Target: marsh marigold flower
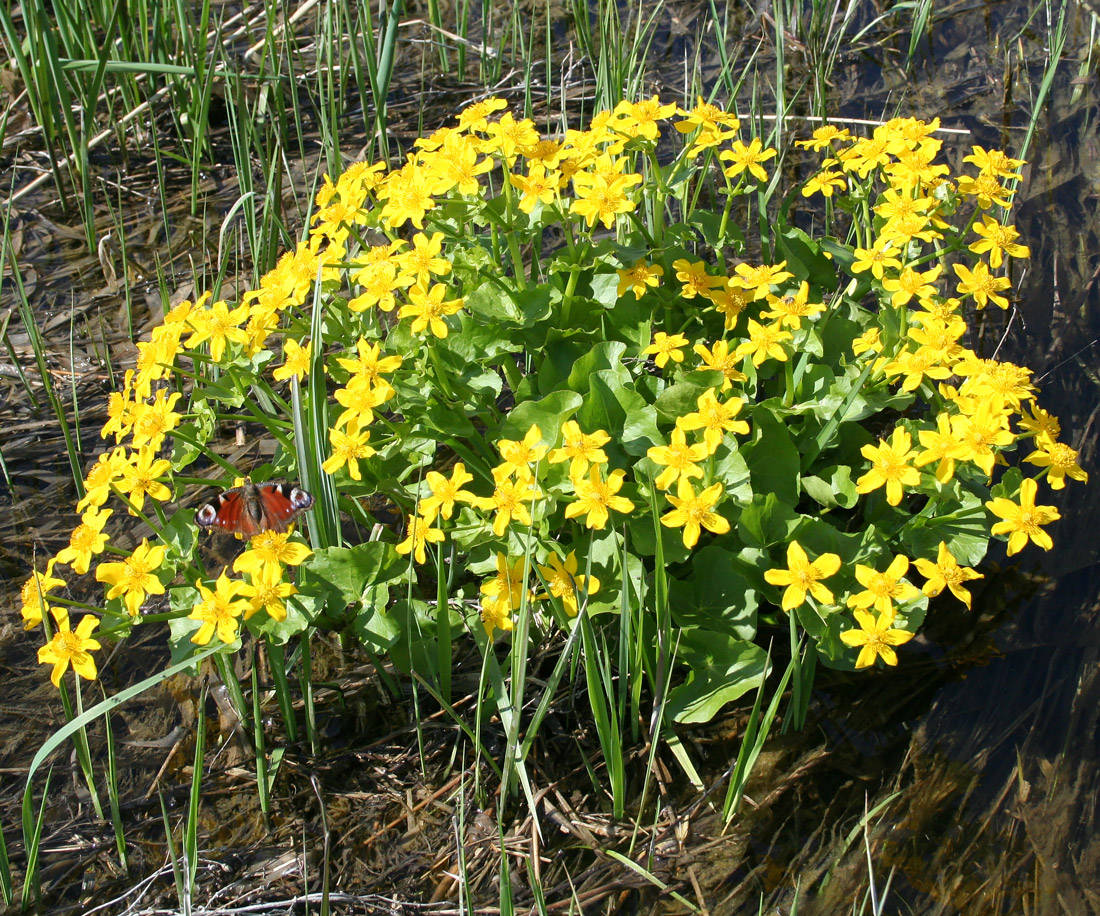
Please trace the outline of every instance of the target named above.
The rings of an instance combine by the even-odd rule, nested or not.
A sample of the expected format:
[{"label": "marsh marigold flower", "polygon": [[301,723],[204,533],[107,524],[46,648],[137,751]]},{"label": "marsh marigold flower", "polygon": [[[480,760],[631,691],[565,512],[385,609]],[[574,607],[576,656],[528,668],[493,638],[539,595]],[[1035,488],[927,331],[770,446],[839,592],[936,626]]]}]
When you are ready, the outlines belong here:
[{"label": "marsh marigold flower", "polygon": [[420,515],[427,523],[431,523],[439,515],[448,520],[452,517],[456,502],[473,503],[477,498],[473,492],[463,489],[464,484],[471,482],[474,477],[467,472],[464,463],[458,461],[453,467],[450,479],[435,471],[428,471],[425,478],[432,495],[420,499],[418,509]]},{"label": "marsh marigold flower", "polygon": [[1078,452],[1066,444],[1058,442],[1047,436],[1041,436],[1035,439],[1036,450],[1023,460],[1042,468],[1047,468],[1046,480],[1053,490],[1063,490],[1067,477],[1087,484],[1088,474],[1078,465]]},{"label": "marsh marigold flower", "polygon": [[207,645],[215,632],[221,642],[227,644],[233,643],[237,638],[239,623],[237,618],[251,610],[251,602],[239,596],[245,584],[239,580],[229,579],[224,569],[212,590],[200,582],[196,583],[202,599],[193,609],[188,619],[200,621],[201,625],[191,638],[192,643],[203,646]]},{"label": "marsh marigold flower", "polygon": [[609,518],[609,509],[625,514],[633,512],[634,504],[629,499],[616,495],[621,488],[625,477],[625,471],[615,470],[608,475],[607,480],[603,479],[599,465],[592,465],[589,479],[579,478],[574,481],[577,499],[565,508],[565,516],[570,519],[585,514],[586,528],[603,530]]},{"label": "marsh marigold flower", "polygon": [[808,593],[821,605],[831,605],[835,601],[833,594],[821,581],[832,576],[839,570],[841,563],[840,557],[832,553],[824,553],[811,563],[805,550],[793,539],[787,547],[787,569],[771,569],[764,572],[765,581],[772,585],[785,586],[781,606],[787,612],[804,604]]},{"label": "marsh marigold flower", "polygon": [[640,300],[648,289],[657,287],[664,271],[660,265],[649,265],[644,257],[636,260],[632,267],[617,270],[619,281],[617,289],[617,296],[622,297],[628,290],[632,291],[636,299]]},{"label": "marsh marigold flower", "polygon": [[749,424],[742,420],[734,419],[744,406],[744,400],[735,396],[724,402],[719,402],[716,395],[711,388],[697,398],[697,411],[677,418],[676,425],[679,429],[688,430],[704,429],[704,443],[709,454],[713,454],[721,443],[726,433],[748,434],[750,430]]},{"label": "marsh marigold flower", "polygon": [[100,563],[96,570],[96,579],[109,586],[105,596],[110,600],[121,597],[129,615],[136,617],[147,596],[164,594],[166,589],[154,572],[163,563],[167,550],[165,545],[150,547],[147,539],[143,539],[130,556],[122,561]]},{"label": "marsh marigold flower", "polygon": [[713,510],[722,497],[724,488],[721,482],[715,483],[696,494],[689,480],[685,477],[680,477],[676,497],[666,493],[666,498],[675,507],[660,518],[661,525],[672,528],[683,527],[682,537],[685,548],[692,549],[697,543],[703,528],[715,534],[726,534],[730,529],[729,521]]},{"label": "marsh marigold flower", "polygon": [[892,506],[897,506],[903,497],[903,487],[913,487],[920,484],[920,472],[909,464],[911,458],[911,436],[903,428],[899,427],[894,430],[891,442],[881,439],[879,446],[866,445],[862,447],[861,454],[873,463],[871,469],[857,480],[857,493],[866,494],[880,487],[886,487],[887,502]]},{"label": "marsh marigold flower", "polygon": [[885,617],[892,621],[896,614],[894,603],[904,604],[919,596],[920,592],[910,583],[903,579],[909,568],[909,559],[903,555],[898,555],[891,562],[886,571],[881,572],[863,564],[856,564],[855,575],[858,582],[864,586],[864,590],[849,597],[847,603],[848,607],[865,610],[873,606]]},{"label": "marsh marigold flower", "polygon": [[396,546],[396,552],[402,555],[412,554],[417,564],[424,564],[427,560],[426,549],[427,543],[442,543],[445,539],[445,535],[442,529],[432,527],[430,522],[425,519],[411,514],[408,518],[407,534],[406,538]]},{"label": "marsh marigold flower", "polygon": [[1052,537],[1040,527],[1061,518],[1059,511],[1053,506],[1036,505],[1037,485],[1035,479],[1025,478],[1021,483],[1018,504],[1007,498],[999,497],[985,503],[987,508],[1002,520],[991,527],[992,535],[1009,534],[1007,554],[1011,556],[1022,550],[1029,540],[1045,550],[1051,549],[1053,545]]},{"label": "marsh marigold flower", "polygon": [[597,593],[600,588],[600,580],[594,576],[578,575],[578,562],[575,551],[571,551],[563,562],[556,553],[550,553],[547,566],[539,565],[538,569],[548,586],[548,591],[536,596],[540,599],[546,599],[551,595],[560,599],[568,616],[575,617],[578,612],[578,589],[587,596]]},{"label": "marsh marigold flower", "polygon": [[892,616],[883,614],[877,616],[865,610],[855,610],[854,615],[859,628],[840,632],[840,639],[850,647],[861,647],[855,666],[857,669],[872,666],[879,657],[889,666],[897,666],[897,656],[893,647],[903,644],[915,636],[912,632],[891,628]]},{"label": "marsh marigold flower", "polygon": [[657,368],[664,368],[670,359],[677,363],[683,362],[684,356],[683,349],[688,343],[687,338],[680,334],[669,335],[662,331],[654,333],[653,343],[642,351],[642,355],[653,355]]},{"label": "marsh marigold flower", "polygon": [[93,506],[84,512],[79,525],[72,532],[69,545],[57,553],[57,562],[65,564],[69,564],[77,574],[82,575],[87,573],[90,565],[91,557],[102,553],[109,536],[102,533],[107,520],[113,513],[112,509],[101,510]]},{"label": "marsh marigold flower", "polygon": [[286,619],[285,599],[297,593],[297,589],[291,582],[285,581],[283,569],[277,566],[262,567],[258,573],[251,575],[250,582],[242,585],[240,595],[248,600],[250,606],[243,614],[244,619],[248,620],[262,608],[273,621],[281,622]]},{"label": "marsh marigold flower", "polygon": [[99,623],[98,619],[88,614],[82,618],[75,631],[71,631],[68,613],[64,609],[54,611],[57,628],[50,642],[38,649],[38,661],[42,664],[52,664],[51,681],[55,687],[60,687],[60,681],[70,664],[77,675],[87,680],[94,680],[97,676],[97,669],[91,651],[101,649],[101,644],[90,636]]},{"label": "marsh marigold flower", "polygon": [[409,291],[410,304],[401,307],[398,314],[399,318],[414,317],[411,327],[412,333],[420,333],[428,327],[436,338],[447,338],[449,328],[442,318],[458,313],[464,305],[464,300],[460,298],[444,301],[446,286],[436,283],[427,291],[418,284]]},{"label": "marsh marigold flower", "polygon": [[44,574],[35,570],[24,583],[21,590],[21,613],[24,623],[24,629],[29,630],[40,624],[44,613],[54,609],[46,601],[48,593],[67,584],[52,574],[58,559],[54,557],[48,560]]},{"label": "marsh marigold flower", "polygon": [[737,178],[747,170],[758,180],[763,182],[768,180],[767,173],[761,164],[777,155],[777,150],[770,148],[764,149],[759,138],[753,138],[748,147],[739,140],[734,141],[730,149],[719,153],[719,159],[730,164],[724,169],[724,174],[731,179]]},{"label": "marsh marigold flower", "polygon": [[683,427],[672,430],[669,446],[652,446],[647,451],[647,458],[664,468],[654,482],[658,489],[667,490],[677,479],[703,476],[703,469],[697,464],[707,458],[710,452],[707,446],[702,443],[688,445]]},{"label": "marsh marigold flower", "polygon": [[937,558],[935,562],[921,558],[915,559],[914,564],[920,573],[928,580],[922,590],[927,597],[936,597],[946,588],[970,610],[971,604],[971,596],[963,583],[985,577],[971,568],[961,566],[942,540],[938,548]]},{"label": "marsh marigold flower", "polygon": [[546,459],[552,464],[570,460],[569,476],[574,479],[583,476],[588,470],[590,464],[602,464],[607,462],[607,457],[602,447],[610,441],[610,436],[605,430],[599,429],[590,434],[584,433],[576,421],[570,420],[562,424],[562,447],[549,452]]}]

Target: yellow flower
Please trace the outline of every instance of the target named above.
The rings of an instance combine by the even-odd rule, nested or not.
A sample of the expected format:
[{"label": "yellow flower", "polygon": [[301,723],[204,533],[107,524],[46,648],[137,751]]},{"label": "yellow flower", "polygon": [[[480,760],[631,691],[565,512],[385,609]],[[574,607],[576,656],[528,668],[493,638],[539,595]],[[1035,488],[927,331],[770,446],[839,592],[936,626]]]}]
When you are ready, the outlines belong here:
[{"label": "yellow flower", "polygon": [[374,385],[358,383],[354,378],[347,387],[337,389],[334,393],[335,400],[346,409],[338,417],[333,426],[334,429],[346,428],[349,435],[355,435],[372,422],[375,410],[395,395],[395,389],[384,381]]},{"label": "yellow flower", "polygon": [[723,171],[728,178],[737,178],[747,169],[758,181],[767,181],[768,175],[760,163],[767,161],[776,155],[777,151],[771,148],[763,149],[761,142],[758,138],[754,138],[747,147],[739,140],[735,140],[729,150],[724,151],[719,154],[719,159],[731,164]]},{"label": "yellow flower", "polygon": [[400,280],[405,284],[426,287],[433,276],[443,276],[451,272],[452,266],[450,261],[441,256],[443,237],[443,232],[436,232],[430,237],[421,232],[413,236],[411,249],[398,256],[402,267]]},{"label": "yellow flower", "polygon": [[542,434],[538,425],[532,425],[521,441],[511,440],[501,440],[496,444],[503,460],[493,471],[494,475],[510,476],[514,474],[529,475],[547,453],[547,445],[541,444]]},{"label": "yellow flower", "polygon": [[511,479],[508,472],[498,469],[494,469],[495,488],[492,497],[475,497],[472,504],[484,511],[494,511],[493,533],[498,537],[502,536],[514,517],[521,525],[528,526],[532,524],[529,508],[539,495],[538,488],[533,479],[527,476],[521,476],[516,480]]},{"label": "yellow flower", "polygon": [[481,145],[482,151],[486,153],[498,153],[505,163],[511,165],[520,151],[535,145],[539,140],[539,135],[531,119],[523,119],[516,121],[510,112],[505,112],[498,121],[488,123],[485,129],[488,137]]},{"label": "yellow flower", "polygon": [[682,283],[681,296],[686,299],[691,299],[698,295],[705,295],[707,291],[723,283],[723,278],[710,275],[706,270],[706,265],[704,261],[691,262],[686,259],[679,259],[674,261],[672,267],[676,272],[675,277]]},{"label": "yellow flower", "polygon": [[848,607],[866,610],[873,606],[886,618],[891,622],[895,615],[894,602],[905,603],[917,597],[920,593],[915,587],[903,579],[909,567],[909,559],[903,555],[899,555],[894,558],[886,571],[880,573],[873,568],[862,564],[857,564],[855,568],[856,580],[865,587],[863,591],[849,597],[847,601]]},{"label": "yellow flower", "polygon": [[433,180],[435,176],[416,163],[410,162],[398,170],[389,173],[377,190],[377,196],[385,202],[379,214],[379,218],[383,225],[391,229],[399,228],[409,221],[418,229],[423,229],[423,219],[427,212],[435,207]]},{"label": "yellow flower", "polygon": [[787,612],[802,605],[806,600],[807,592],[822,605],[834,604],[834,594],[819,581],[831,577],[839,570],[841,563],[840,557],[832,553],[825,553],[812,562],[797,541],[791,540],[787,550],[787,569],[767,569],[764,574],[765,580],[772,585],[786,586],[782,600],[782,609]]},{"label": "yellow flower", "polygon": [[693,549],[700,536],[702,527],[716,534],[726,534],[731,528],[727,519],[712,510],[721,499],[723,494],[723,486],[720,481],[706,488],[696,495],[690,482],[685,475],[679,478],[676,498],[666,493],[667,498],[675,509],[660,517],[661,524],[667,527],[683,527],[683,543],[686,549]]},{"label": "yellow flower", "polygon": [[190,322],[194,330],[184,345],[193,350],[198,344],[209,341],[210,359],[216,363],[221,361],[228,342],[234,342],[244,345],[247,340],[247,332],[240,325],[247,320],[250,310],[248,305],[243,304],[230,311],[225,300],[220,300],[207,309],[193,311],[190,317]]},{"label": "yellow flower", "polygon": [[942,265],[937,265],[923,274],[911,268],[906,268],[897,279],[891,278],[884,278],[882,283],[885,290],[892,293],[891,304],[895,307],[901,307],[907,305],[913,298],[924,299],[935,294],[936,290],[934,284],[942,271]]},{"label": "yellow flower", "polygon": [[934,597],[940,594],[945,587],[969,609],[971,605],[971,596],[964,583],[971,580],[983,578],[983,575],[968,567],[961,567],[946,546],[945,542],[941,541],[938,548],[938,553],[936,562],[921,558],[914,560],[914,564],[922,575],[928,580],[922,590],[927,597]]},{"label": "yellow flower", "polygon": [[893,241],[888,238],[877,238],[870,249],[856,248],[854,252],[856,258],[851,266],[853,273],[861,273],[869,269],[876,280],[883,281],[885,269],[901,270],[901,262],[892,251],[894,247]]},{"label": "yellow flower", "polygon": [[688,445],[683,427],[672,430],[670,446],[653,446],[647,450],[647,457],[655,463],[665,468],[654,481],[658,489],[667,490],[678,478],[702,478],[703,470],[697,465],[711,453],[705,444]]},{"label": "yellow flower", "polygon": [[411,327],[412,333],[419,333],[429,327],[434,336],[441,339],[448,336],[448,328],[442,317],[455,314],[460,311],[464,304],[464,300],[460,298],[446,301],[443,298],[447,291],[443,284],[434,284],[428,292],[420,285],[414,286],[409,292],[410,304],[401,307],[398,314],[399,319],[414,315],[414,320]]},{"label": "yellow flower", "polygon": [[749,339],[738,346],[735,352],[735,358],[740,359],[751,355],[753,364],[758,367],[769,357],[781,361],[788,360],[788,354],[782,345],[783,341],[792,339],[791,333],[783,330],[779,323],[763,325],[749,318],[748,323]]},{"label": "yellow flower", "polygon": [[410,515],[408,521],[407,535],[405,540],[398,544],[395,549],[400,554],[405,555],[412,552],[416,563],[423,564],[427,561],[426,547],[427,543],[442,543],[445,539],[445,534],[441,529],[431,527],[430,521],[414,515]]},{"label": "yellow flower", "polygon": [[504,554],[498,553],[496,558],[497,575],[483,583],[481,587],[481,617],[488,637],[492,637],[494,628],[506,631],[513,629],[511,611],[520,607],[525,586],[525,572],[527,561],[525,557],[519,557],[511,566]]},{"label": "yellow flower", "polygon": [[682,430],[691,430],[704,429],[704,443],[709,454],[714,454],[727,431],[744,435],[750,432],[749,423],[734,419],[744,406],[744,400],[735,396],[724,402],[719,402],[713,390],[709,389],[697,398],[698,411],[677,418],[676,427]]},{"label": "yellow flower", "polygon": [[190,638],[193,643],[203,646],[207,645],[215,632],[222,643],[229,644],[236,640],[239,626],[238,619],[242,614],[251,610],[251,602],[239,596],[245,584],[239,580],[230,580],[224,569],[215,584],[215,589],[211,590],[200,582],[196,583],[202,599],[199,604],[195,605],[188,619],[200,621],[202,625]]},{"label": "yellow flower", "polygon": [[605,430],[599,429],[590,434],[585,434],[576,421],[570,420],[563,423],[561,430],[563,440],[561,448],[550,451],[547,456],[548,461],[552,464],[570,460],[569,476],[573,479],[583,476],[588,470],[590,464],[602,464],[607,462],[607,456],[601,447],[610,441],[610,436]]},{"label": "yellow flower", "polygon": [[632,512],[635,505],[627,498],[614,495],[622,488],[625,472],[621,470],[612,471],[605,481],[602,477],[599,465],[592,465],[589,479],[579,478],[574,481],[577,499],[565,508],[565,518],[573,518],[583,514],[586,518],[586,527],[593,529],[603,529],[607,523],[611,509],[624,514]]},{"label": "yellow flower", "polygon": [[1026,457],[1024,461],[1048,469],[1046,480],[1053,490],[1064,489],[1066,476],[1086,484],[1089,476],[1078,464],[1078,452],[1066,444],[1058,442],[1047,436],[1040,436],[1035,440],[1036,450]]},{"label": "yellow flower", "polygon": [[989,265],[994,268],[1001,267],[1004,255],[1019,258],[1030,258],[1030,251],[1027,246],[1016,243],[1019,233],[1014,226],[1001,224],[990,216],[983,214],[981,223],[975,223],[972,228],[982,239],[969,245],[969,250],[977,254],[989,252]]},{"label": "yellow flower", "polygon": [[234,560],[233,571],[254,576],[266,570],[281,570],[285,566],[297,566],[304,562],[314,552],[302,542],[290,540],[292,531],[279,532],[272,530],[265,530],[253,536],[250,540],[248,549],[243,552]]},{"label": "yellow flower", "polygon": [[170,395],[166,395],[166,390],[162,389],[157,392],[153,404],[136,403],[132,405],[131,416],[133,427],[132,446],[138,448],[147,445],[154,451],[159,450],[167,434],[179,424],[181,416],[172,410],[176,403],[182,396],[180,392],[174,392]]},{"label": "yellow flower", "polygon": [[851,142],[852,138],[847,128],[840,129],[833,125],[826,124],[814,130],[811,140],[796,140],[796,145],[819,152],[834,143],[845,142]]},{"label": "yellow flower", "polygon": [[297,593],[296,587],[291,583],[284,580],[282,568],[278,565],[262,567],[258,572],[252,574],[250,583],[242,584],[239,591],[241,596],[248,599],[249,607],[243,612],[244,620],[248,620],[262,608],[273,621],[280,622],[286,620],[286,611],[284,599]]},{"label": "yellow flower", "polygon": [[886,486],[887,501],[892,506],[897,506],[901,501],[904,487],[912,487],[920,484],[920,472],[908,464],[912,457],[910,449],[911,437],[903,428],[899,427],[894,430],[891,442],[881,439],[879,446],[866,445],[862,447],[861,454],[873,463],[871,469],[857,480],[857,493],[866,494],[880,487]]},{"label": "yellow flower", "polygon": [[634,211],[636,205],[627,195],[627,189],[642,180],[641,175],[628,175],[609,180],[598,175],[593,180],[578,181],[582,173],[578,173],[574,180],[576,198],[570,206],[570,211],[584,218],[587,225],[590,229],[598,218],[608,230],[613,227],[616,214]]},{"label": "yellow flower", "polygon": [[367,444],[371,433],[367,430],[346,433],[336,429],[330,429],[329,436],[332,454],[322,465],[322,469],[329,475],[346,465],[351,478],[357,481],[363,479],[358,464],[359,460],[371,457],[376,454],[376,450]]},{"label": "yellow flower", "polygon": [[466,471],[464,463],[458,461],[453,467],[451,477],[448,479],[438,472],[429,471],[425,477],[432,494],[420,500],[418,510],[421,517],[429,524],[439,515],[448,520],[452,517],[456,501],[472,503],[478,498],[470,491],[462,489],[463,485],[473,480],[473,476]]},{"label": "yellow flower", "polygon": [[85,615],[81,620],[75,632],[70,629],[68,613],[62,609],[54,612],[57,628],[50,642],[38,650],[38,661],[42,664],[52,664],[51,681],[55,687],[60,687],[60,681],[70,664],[77,675],[87,680],[93,680],[98,676],[95,662],[90,652],[101,648],[101,644],[90,636],[99,623],[98,619],[90,615]]},{"label": "yellow flower", "polygon": [[770,293],[765,297],[772,307],[769,311],[762,312],[762,316],[775,320],[781,328],[785,325],[795,329],[801,329],[801,319],[810,317],[825,310],[825,305],[818,303],[808,304],[809,286],[807,282],[803,280],[797,293],[793,296],[776,297]]},{"label": "yellow flower", "polygon": [[539,565],[538,569],[548,586],[548,591],[535,597],[545,599],[552,595],[560,599],[569,617],[575,617],[578,612],[578,589],[587,597],[596,593],[600,590],[600,580],[594,576],[577,575],[578,569],[578,562],[575,551],[571,551],[563,563],[556,553],[551,553],[548,558],[548,566]]},{"label": "yellow flower", "polygon": [[801,190],[802,197],[809,197],[818,192],[827,198],[832,197],[835,191],[847,189],[847,180],[842,172],[825,169],[819,172],[806,181]]},{"label": "yellow flower", "polygon": [[392,373],[402,365],[403,359],[400,355],[382,356],[380,344],[371,344],[361,337],[357,343],[357,359],[337,358],[337,363],[351,374],[348,385],[361,384],[370,387],[378,383],[384,375]]},{"label": "yellow flower", "polygon": [[65,581],[55,577],[52,573],[58,558],[54,557],[48,560],[45,572],[40,574],[36,569],[24,583],[21,590],[21,613],[24,623],[24,629],[29,630],[40,624],[45,613],[55,609],[45,601],[49,591],[66,586]]},{"label": "yellow flower", "polygon": [[1007,179],[1020,179],[1020,174],[1015,170],[1024,164],[1025,160],[1010,158],[1001,150],[985,150],[982,146],[973,145],[971,154],[965,157],[962,161],[973,163],[984,173]]},{"label": "yellow flower", "polygon": [[937,415],[937,427],[935,431],[922,429],[918,431],[918,439],[925,450],[919,453],[913,462],[917,469],[937,460],[936,479],[944,484],[951,480],[954,474],[955,461],[964,459],[967,453],[964,445],[960,442],[952,425],[952,417],[944,411]]},{"label": "yellow flower", "polygon": [[914,634],[907,631],[891,628],[892,617],[884,614],[877,617],[866,610],[857,610],[853,613],[860,628],[840,632],[840,638],[845,644],[852,647],[861,646],[855,666],[857,669],[872,666],[880,656],[887,665],[896,666],[897,656],[893,648],[910,640]]},{"label": "yellow flower", "polygon": [[648,265],[644,257],[636,260],[632,267],[617,270],[619,281],[616,295],[621,298],[628,289],[634,293],[635,298],[640,300],[648,288],[656,288],[665,271],[660,265]]},{"label": "yellow flower", "polygon": [[311,360],[311,342],[307,342],[303,348],[297,341],[287,339],[284,343],[284,364],[274,369],[273,376],[277,381],[285,381],[292,377],[296,378],[301,383],[308,374]]},{"label": "yellow flower", "polygon": [[142,511],[146,495],[155,500],[164,501],[172,497],[169,488],[156,479],[170,470],[171,464],[169,459],[155,459],[155,450],[147,446],[142,446],[136,454],[131,453],[130,460],[123,469],[122,479],[116,483],[118,490],[127,495],[134,508],[130,510],[130,514],[134,514],[134,509]]},{"label": "yellow flower", "polygon": [[852,346],[853,354],[858,356],[865,352],[870,351],[875,354],[880,351],[882,347],[879,328],[875,327],[868,330],[854,340],[853,339]]},{"label": "yellow flower", "polygon": [[1008,417],[998,404],[994,404],[988,398],[981,402],[976,411],[970,416],[957,416],[952,418],[952,433],[959,444],[958,459],[974,462],[987,475],[991,475],[997,455],[991,450],[993,446],[1006,446],[1013,443],[1015,437],[1008,426]]},{"label": "yellow flower", "polygon": [[72,532],[69,545],[58,552],[56,559],[59,563],[71,565],[73,571],[80,575],[87,574],[92,556],[102,552],[109,537],[101,532],[107,520],[113,513],[112,509],[100,510],[93,506],[82,514],[81,523]]},{"label": "yellow flower", "polygon": [[154,572],[163,563],[167,550],[165,545],[150,547],[147,539],[143,539],[130,556],[122,561],[100,563],[96,570],[96,579],[110,586],[105,595],[109,601],[121,596],[129,615],[136,617],[147,596],[164,594],[166,589]]},{"label": "yellow flower", "polygon": [[459,129],[470,132],[486,130],[488,124],[487,117],[497,111],[505,110],[508,106],[507,100],[496,97],[491,97],[471,104],[461,111],[457,117]]},{"label": "yellow flower", "polygon": [[677,363],[683,362],[684,354],[682,348],[688,344],[687,338],[680,334],[669,335],[664,332],[656,332],[653,339],[653,343],[642,351],[642,355],[654,355],[655,362],[658,368],[664,368],[670,359]]},{"label": "yellow flower", "polygon": [[561,173],[555,170],[548,172],[542,162],[531,162],[527,176],[512,174],[508,176],[511,185],[522,192],[518,208],[524,213],[532,214],[537,203],[549,206],[556,200],[561,183]]},{"label": "yellow flower", "polygon": [[723,392],[731,387],[734,382],[746,381],[746,377],[737,367],[742,362],[735,352],[730,352],[728,342],[724,340],[719,340],[714,343],[712,350],[708,350],[706,346],[700,343],[693,346],[694,352],[700,356],[704,363],[696,369],[703,370],[708,369],[720,371],[725,376],[722,387]]},{"label": "yellow flower", "polygon": [[793,274],[785,269],[787,262],[785,260],[773,265],[762,265],[754,267],[746,263],[736,265],[735,272],[746,289],[754,291],[754,300],[764,299],[771,291],[771,287],[782,283],[793,278]]},{"label": "yellow flower", "polygon": [[957,290],[963,296],[972,295],[978,308],[983,310],[990,301],[1007,311],[1009,304],[1008,298],[998,294],[1012,285],[1007,277],[995,277],[990,274],[989,269],[984,263],[979,262],[972,272],[963,264],[956,264],[952,266],[959,279]]},{"label": "yellow flower", "polygon": [[1020,485],[1019,504],[1001,496],[985,503],[988,509],[1002,520],[991,527],[992,535],[1009,534],[1007,555],[1011,556],[1022,550],[1029,540],[1045,550],[1051,549],[1053,542],[1049,534],[1040,527],[1060,519],[1060,513],[1054,506],[1036,506],[1037,485],[1035,480],[1026,477]]}]

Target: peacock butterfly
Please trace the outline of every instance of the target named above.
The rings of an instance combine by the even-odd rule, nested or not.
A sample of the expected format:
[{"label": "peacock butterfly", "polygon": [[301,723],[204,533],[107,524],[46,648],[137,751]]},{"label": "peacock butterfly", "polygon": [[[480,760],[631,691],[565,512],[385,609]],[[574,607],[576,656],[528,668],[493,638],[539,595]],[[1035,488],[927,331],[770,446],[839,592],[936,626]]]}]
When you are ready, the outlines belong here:
[{"label": "peacock butterfly", "polygon": [[284,533],[296,518],[313,505],[314,499],[309,493],[296,486],[283,482],[255,484],[246,478],[243,485],[220,494],[215,501],[201,507],[195,515],[196,524],[203,529],[213,529],[247,538],[268,530]]}]

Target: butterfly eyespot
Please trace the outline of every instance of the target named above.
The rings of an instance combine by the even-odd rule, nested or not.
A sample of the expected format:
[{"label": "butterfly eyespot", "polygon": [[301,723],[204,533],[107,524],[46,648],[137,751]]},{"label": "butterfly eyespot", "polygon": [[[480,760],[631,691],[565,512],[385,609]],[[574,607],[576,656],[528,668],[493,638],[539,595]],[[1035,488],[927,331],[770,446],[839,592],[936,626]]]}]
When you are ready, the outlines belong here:
[{"label": "butterfly eyespot", "polygon": [[313,505],[314,499],[308,492],[286,483],[266,483],[257,485],[246,479],[244,485],[221,494],[215,501],[200,508],[195,516],[195,523],[202,529],[213,529],[243,537],[251,537],[264,531],[285,532],[299,515]]}]

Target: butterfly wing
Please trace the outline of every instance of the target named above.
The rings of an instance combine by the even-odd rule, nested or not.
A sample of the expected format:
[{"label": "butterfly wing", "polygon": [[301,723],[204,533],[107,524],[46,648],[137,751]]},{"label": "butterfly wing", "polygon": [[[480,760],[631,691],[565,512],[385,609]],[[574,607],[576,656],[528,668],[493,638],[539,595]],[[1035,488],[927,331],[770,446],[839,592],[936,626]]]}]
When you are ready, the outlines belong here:
[{"label": "butterfly wing", "polygon": [[273,530],[277,532],[285,532],[299,515],[313,505],[314,499],[310,494],[298,487],[285,483],[263,484],[259,488],[260,530]]},{"label": "butterfly wing", "polygon": [[200,508],[196,514],[195,520],[199,527],[209,530],[213,529],[247,538],[266,530],[285,532],[296,518],[313,505],[314,497],[298,487],[285,483],[268,483],[257,485],[246,479],[243,486],[229,490],[219,495],[215,501]]}]

